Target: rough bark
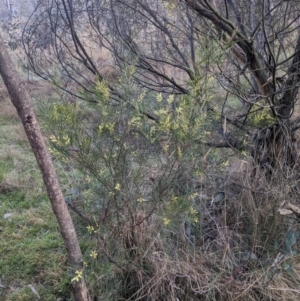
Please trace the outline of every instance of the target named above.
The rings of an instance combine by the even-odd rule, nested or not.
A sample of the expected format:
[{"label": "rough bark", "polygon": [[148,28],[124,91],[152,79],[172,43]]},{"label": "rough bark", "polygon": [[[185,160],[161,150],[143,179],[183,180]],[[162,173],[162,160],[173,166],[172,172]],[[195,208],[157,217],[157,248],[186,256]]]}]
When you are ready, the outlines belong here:
[{"label": "rough bark", "polygon": [[[33,152],[35,156],[43,177],[44,182],[52,207],[54,213],[58,222],[61,234],[68,253],[69,263],[73,269],[81,270],[82,262],[82,255],[73,222],[64,199],[51,158],[44,140],[35,115],[32,107],[30,103],[30,97],[24,82],[19,75],[6,48],[1,36],[0,37],[0,73],[9,93],[11,100],[17,111],[24,128]],[[74,295],[76,301],[89,301],[88,291],[84,279],[72,283]]]}]

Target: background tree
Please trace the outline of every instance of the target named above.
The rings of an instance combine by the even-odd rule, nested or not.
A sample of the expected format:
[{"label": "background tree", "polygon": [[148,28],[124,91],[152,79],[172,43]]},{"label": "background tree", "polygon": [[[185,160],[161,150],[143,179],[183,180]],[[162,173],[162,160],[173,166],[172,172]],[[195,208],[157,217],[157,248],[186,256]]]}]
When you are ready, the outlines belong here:
[{"label": "background tree", "polygon": [[[238,96],[241,101],[247,103],[248,108],[245,113],[234,119],[241,124],[246,125],[253,112],[253,107],[262,112],[266,107],[268,112],[264,119],[271,117],[273,121],[258,130],[251,138],[254,143],[254,147],[251,152],[257,163],[272,172],[275,167],[280,166],[281,170],[285,166],[294,167],[297,160],[296,132],[299,126],[295,107],[298,97],[300,57],[300,42],[298,17],[299,7],[297,2],[273,1],[251,2],[247,4],[243,2],[227,1],[218,3],[224,10],[217,8],[216,3],[211,3],[207,1],[185,1],[196,12],[199,17],[211,21],[225,45],[229,44],[232,63],[235,68],[235,78],[223,69],[221,69],[222,76],[227,83],[228,90]],[[244,91],[241,86],[240,75],[250,84],[248,90]],[[262,105],[257,105],[260,100]]]}]

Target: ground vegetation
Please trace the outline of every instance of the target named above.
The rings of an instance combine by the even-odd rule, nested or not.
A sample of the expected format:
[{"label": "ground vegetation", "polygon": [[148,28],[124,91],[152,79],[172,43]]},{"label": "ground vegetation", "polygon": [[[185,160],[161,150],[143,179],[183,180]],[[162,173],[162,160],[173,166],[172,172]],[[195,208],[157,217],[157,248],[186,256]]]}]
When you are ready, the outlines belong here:
[{"label": "ground vegetation", "polygon": [[23,43],[27,57],[26,69],[59,88],[60,96],[46,101],[39,97],[39,115],[54,160],[62,165],[69,179],[65,199],[76,220],[84,246],[83,252],[85,267],[79,270],[71,280],[75,282],[85,277],[94,300],[296,300],[299,293],[298,219],[299,215],[298,135],[299,121],[298,99],[300,46],[298,1],[237,1],[231,0],[141,1],[137,0],[85,1],[63,1],[39,2],[23,33]]}]

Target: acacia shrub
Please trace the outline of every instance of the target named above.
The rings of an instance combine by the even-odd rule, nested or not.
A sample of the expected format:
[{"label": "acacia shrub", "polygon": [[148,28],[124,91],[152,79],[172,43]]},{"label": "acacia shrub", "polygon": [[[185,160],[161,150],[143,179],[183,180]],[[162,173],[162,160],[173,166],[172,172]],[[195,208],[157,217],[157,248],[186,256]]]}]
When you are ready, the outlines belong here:
[{"label": "acacia shrub", "polygon": [[[291,278],[291,270],[282,271],[276,260],[277,252],[285,245],[292,246],[291,239],[285,239],[283,235],[296,236],[298,231],[288,232],[289,227],[275,210],[285,197],[286,185],[284,181],[266,182],[259,176],[252,178],[251,160],[244,151],[220,150],[209,147],[209,141],[218,138],[217,128],[220,123],[220,106],[213,96],[214,79],[200,79],[190,86],[191,94],[183,96],[139,92],[132,96],[133,109],[129,104],[112,101],[105,81],[98,81],[95,87],[97,104],[90,102],[78,102],[74,104],[58,101],[49,102],[40,112],[52,155],[64,165],[68,181],[65,185],[65,197],[71,209],[78,215],[84,249],[85,269],[78,272],[78,277],[86,276],[92,293],[100,298],[110,300],[202,300],[245,300],[254,299],[285,300],[285,295],[278,290],[267,289],[266,284],[293,286],[298,284],[298,267],[287,249],[282,250],[287,257],[283,257],[296,276]],[[160,122],[150,119],[142,113],[150,109]],[[287,296],[294,296],[292,290]]]}]

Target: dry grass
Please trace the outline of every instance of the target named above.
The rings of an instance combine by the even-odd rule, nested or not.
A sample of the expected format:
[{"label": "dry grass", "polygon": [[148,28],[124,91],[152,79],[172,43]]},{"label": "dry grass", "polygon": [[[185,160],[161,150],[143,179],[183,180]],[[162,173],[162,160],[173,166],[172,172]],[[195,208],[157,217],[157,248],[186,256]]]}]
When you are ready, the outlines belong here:
[{"label": "dry grass", "polygon": [[[126,218],[111,230],[112,235],[98,246],[104,257],[113,253],[108,247],[112,241],[118,241],[118,253],[123,262],[128,262],[121,268],[115,265],[113,286],[116,281],[121,281],[118,300],[137,300],[150,301],[154,300],[169,301],[211,300],[226,301],[240,301],[259,300],[280,301],[297,300],[299,296],[300,272],[299,255],[284,249],[287,242],[287,237],[292,225],[296,225],[293,220],[280,216],[277,210],[281,202],[289,196],[286,182],[275,177],[272,183],[267,183],[262,175],[254,180],[251,174],[251,166],[243,161],[239,161],[229,167],[223,180],[222,190],[225,194],[225,198],[219,202],[205,201],[199,198],[197,203],[201,216],[197,231],[193,235],[193,242],[187,240],[184,223],[181,234],[163,226],[159,217],[155,215],[148,216],[147,211],[136,211],[130,218]],[[203,190],[202,194],[210,192]],[[298,233],[295,227],[294,235]],[[101,279],[107,277],[103,274]]]}]

